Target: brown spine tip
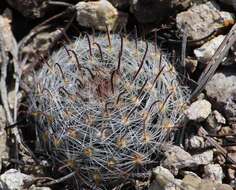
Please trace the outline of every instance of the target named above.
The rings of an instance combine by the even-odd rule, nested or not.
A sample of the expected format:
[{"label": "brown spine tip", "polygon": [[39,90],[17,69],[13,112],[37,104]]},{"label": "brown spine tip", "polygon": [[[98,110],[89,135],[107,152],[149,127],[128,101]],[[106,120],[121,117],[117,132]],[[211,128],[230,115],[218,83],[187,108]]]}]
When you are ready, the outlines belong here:
[{"label": "brown spine tip", "polygon": [[97,42],[92,43],[98,47],[101,59],[103,62],[103,55],[101,47]]},{"label": "brown spine tip", "polygon": [[89,37],[89,34],[85,32],[85,35],[88,41],[89,48],[89,52],[91,58],[92,56],[92,52],[91,41]]},{"label": "brown spine tip", "polygon": [[133,81],[136,79],[144,64],[145,59],[148,51],[148,44],[146,41],[146,49],[143,57],[140,65],[138,70],[135,74],[133,78]]},{"label": "brown spine tip", "polygon": [[73,50],[68,50],[68,52],[70,52],[74,55],[78,68],[79,71],[81,68],[81,66],[77,55],[75,51]]},{"label": "brown spine tip", "polygon": [[105,24],[107,36],[108,38],[109,47],[112,47],[111,41],[110,32],[107,24]]},{"label": "brown spine tip", "polygon": [[120,35],[120,41],[121,39],[120,48],[118,59],[118,65],[116,70],[118,71],[116,72],[120,72],[121,60],[121,59],[123,52],[123,38],[121,34]]},{"label": "brown spine tip", "polygon": [[61,67],[58,63],[56,63],[54,64],[58,67],[64,81],[66,80],[66,78]]}]

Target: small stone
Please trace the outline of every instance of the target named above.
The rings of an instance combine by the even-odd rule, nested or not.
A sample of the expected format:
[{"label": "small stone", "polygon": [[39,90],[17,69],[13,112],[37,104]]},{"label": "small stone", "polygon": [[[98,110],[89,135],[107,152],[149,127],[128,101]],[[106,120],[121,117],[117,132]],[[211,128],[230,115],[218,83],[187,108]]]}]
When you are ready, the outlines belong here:
[{"label": "small stone", "polygon": [[4,129],[6,127],[7,121],[4,109],[2,105],[0,105],[0,129]]},{"label": "small stone", "polygon": [[235,179],[236,175],[236,171],[235,168],[228,168],[227,171],[228,176],[230,180],[231,180]]},{"label": "small stone", "polygon": [[193,155],[193,157],[192,155],[193,159],[197,165],[205,165],[209,164],[213,162],[213,150],[208,150],[202,153]]},{"label": "small stone", "polygon": [[23,188],[26,183],[28,183],[32,182],[33,178],[32,176],[24,174],[19,171],[15,169],[11,169],[7,171],[0,176],[0,189],[16,190],[25,189]]},{"label": "small stone", "polygon": [[218,135],[223,135],[221,136],[225,135],[229,135],[234,133],[232,129],[228,126],[223,126],[225,127],[222,127],[218,133]]},{"label": "small stone", "polygon": [[232,133],[235,134],[236,132],[236,121],[235,123],[231,123],[230,129],[231,128],[232,129]]},{"label": "small stone", "polygon": [[183,178],[182,182],[183,181],[181,186],[184,187],[181,189],[188,190],[233,190],[231,189],[233,188],[226,184],[221,184],[218,182],[214,180],[205,179],[201,179],[201,178],[195,175],[187,175]]},{"label": "small stone", "polygon": [[211,104],[206,100],[198,100],[194,102],[190,105],[190,106],[185,112],[186,115],[189,120],[192,120],[200,122],[204,120],[208,117],[211,112]]},{"label": "small stone", "polygon": [[175,179],[172,173],[167,169],[160,166],[157,166],[153,171],[154,180],[152,182],[149,188],[149,190],[181,190],[180,186],[183,180]]},{"label": "small stone", "polygon": [[172,173],[167,169],[161,166],[156,167],[153,171],[153,174],[155,178],[155,180],[161,187],[165,187],[168,184],[174,181],[175,178],[174,177]]},{"label": "small stone", "polygon": [[236,78],[235,71],[231,69],[222,69],[221,72],[216,73],[212,78],[207,84],[205,88],[206,89],[206,93],[211,102],[215,104],[214,105],[226,118],[229,122],[234,121],[236,118],[236,82],[235,84]]},{"label": "small stone", "polygon": [[194,50],[194,53],[198,61],[204,64],[205,67],[208,61],[209,61],[216,51],[218,47],[219,47],[223,40],[224,40],[225,36],[221,35],[220,35],[216,37],[202,45],[201,47]]},{"label": "small stone", "polygon": [[206,120],[207,127],[207,131],[213,134],[216,134],[221,128],[222,124],[225,124],[226,122],[225,118],[217,111],[215,109],[208,117]]},{"label": "small stone", "polygon": [[217,152],[213,153],[215,154],[214,157],[215,155],[215,159],[214,159],[216,163],[220,163],[218,164],[223,165],[226,161],[226,157],[225,159],[224,155],[221,154],[223,153]]},{"label": "small stone", "polygon": [[[11,13],[10,9],[6,9],[2,15],[0,15],[0,32],[3,38],[4,47],[1,47],[0,50],[1,51],[5,51],[6,53],[7,56],[9,52],[13,56],[17,56],[16,53],[17,44],[16,40],[12,31],[12,11]],[[0,64],[1,62],[1,57],[0,59]],[[1,55],[1,52],[0,53]]]},{"label": "small stone", "polygon": [[96,1],[80,2],[76,4],[77,16],[77,21],[81,26],[88,27],[92,27],[98,30],[105,31],[107,30],[106,27],[107,25],[108,29],[113,31],[119,28],[119,27],[124,28],[122,27],[126,26],[127,20],[127,14],[125,13],[119,12],[111,3],[106,0],[99,0],[101,1]]},{"label": "small stone", "polygon": [[200,93],[197,97],[197,100],[202,100],[206,99],[206,97],[204,93]]},{"label": "small stone", "polygon": [[[165,190],[183,190],[181,188],[182,180],[176,179],[173,181],[175,182],[169,183],[165,186]],[[156,188],[155,190],[157,190]]]},{"label": "small stone", "polygon": [[214,190],[216,185],[213,181],[206,180],[202,180],[199,186],[198,190]]},{"label": "small stone", "polygon": [[171,170],[173,172],[171,173],[177,174],[179,169],[196,165],[195,162],[190,154],[178,146],[174,146],[175,145],[168,147],[168,148],[164,153],[165,157],[166,157],[163,161],[162,166]]},{"label": "small stone", "polygon": [[178,29],[182,31],[186,31],[187,35],[189,38],[194,40],[201,39],[204,37],[208,36],[210,34],[214,31],[224,26],[224,21],[227,20],[234,20],[234,18],[231,14],[221,11],[218,5],[212,1],[207,1],[206,3],[194,6],[187,10],[187,11],[179,13],[176,18],[177,25]]},{"label": "small stone", "polygon": [[196,175],[187,174],[189,175],[185,175],[182,181],[184,182],[182,182],[183,188],[184,186],[186,190],[197,190],[201,182],[201,178]]},{"label": "small stone", "polygon": [[215,182],[222,183],[222,178],[223,180],[224,175],[223,171],[220,165],[218,164],[209,164],[205,166],[204,167],[204,179],[213,180]]},{"label": "small stone", "polygon": [[226,124],[226,120],[221,113],[220,113],[216,110],[214,110],[213,113],[215,118],[218,123],[222,124]]},{"label": "small stone", "polygon": [[[233,189],[230,185],[226,184],[218,184],[215,186],[215,190],[233,190]],[[208,190],[209,190],[209,189],[208,188]]]},{"label": "small stone", "polygon": [[196,136],[191,136],[191,137],[186,139],[186,143],[189,149],[195,149],[204,148],[205,146],[205,139],[203,137],[199,136],[194,135]]},{"label": "small stone", "polygon": [[231,181],[230,179],[229,185],[235,190],[236,188],[236,179],[232,179]]}]

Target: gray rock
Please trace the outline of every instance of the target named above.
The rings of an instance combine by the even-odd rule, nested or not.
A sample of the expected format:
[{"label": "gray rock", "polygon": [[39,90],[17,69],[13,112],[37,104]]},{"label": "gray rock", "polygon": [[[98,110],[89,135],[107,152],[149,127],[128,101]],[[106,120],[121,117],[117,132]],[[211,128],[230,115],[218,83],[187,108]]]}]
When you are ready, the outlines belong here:
[{"label": "gray rock", "polygon": [[205,165],[209,164],[213,162],[213,150],[208,150],[204,152],[199,154],[196,154],[192,156],[195,164],[198,165]]},{"label": "gray rock", "polygon": [[217,130],[218,132],[221,128],[223,123],[224,125],[226,122],[225,118],[223,117],[221,113],[220,113],[216,110],[214,110],[208,117],[206,120],[207,127],[207,131],[211,133],[217,133]]},{"label": "gray rock", "polygon": [[153,171],[153,173],[154,179],[149,188],[149,190],[181,190],[180,186],[183,180],[175,179],[172,173],[167,169],[160,166],[157,166]]},{"label": "gray rock", "polygon": [[109,2],[106,0],[101,0],[99,1],[95,1],[83,2],[83,1],[76,4],[77,14],[77,21],[79,25],[86,27],[92,27],[98,30],[105,31],[106,31],[106,27],[107,25],[108,29],[113,31],[121,27],[121,28],[125,26],[128,18],[126,13],[120,12]]},{"label": "gray rock", "polygon": [[234,168],[230,168],[230,166],[227,170],[227,176],[228,176],[230,180],[234,180],[235,179],[236,171]]},{"label": "gray rock", "polygon": [[219,183],[222,183],[222,179],[224,178],[224,174],[222,169],[220,165],[218,164],[209,164],[205,166],[204,167],[204,179],[212,180]]},{"label": "gray rock", "polygon": [[225,126],[221,128],[220,131],[219,130],[217,134],[220,135],[224,136],[225,135],[229,135],[234,133],[234,129],[233,129],[229,126]]},{"label": "gray rock", "polygon": [[183,178],[181,186],[184,187],[181,189],[188,190],[232,190],[232,189],[229,185],[225,184],[219,184],[219,182],[207,179],[202,179],[199,177],[195,175],[187,175]]},{"label": "gray rock", "polygon": [[202,180],[198,188],[198,190],[211,190],[209,189],[214,190],[215,190],[215,187],[216,185],[213,181],[209,180]]},{"label": "gray rock", "polygon": [[226,124],[226,120],[221,113],[220,113],[216,110],[215,110],[212,112],[217,123],[222,124]]},{"label": "gray rock", "polygon": [[224,39],[225,37],[224,35],[220,35],[216,37],[202,45],[201,47],[194,50],[194,53],[199,62],[203,63],[206,66],[207,63],[211,58],[214,54],[217,49],[220,45]]},{"label": "gray rock", "polygon": [[185,175],[182,181],[184,182],[182,182],[182,186],[183,186],[185,190],[197,190],[202,181],[201,178],[196,175],[188,174],[186,175]]},{"label": "gray rock", "polygon": [[211,112],[211,103],[206,100],[198,100],[194,102],[193,102],[187,110],[185,110],[185,114],[188,119],[191,120],[198,121],[200,122],[204,120],[208,117]]},{"label": "gray rock", "polygon": [[[212,180],[212,178],[202,179],[194,173],[192,172],[183,172],[185,173],[184,178],[181,180],[174,178],[174,176],[169,171],[164,168],[160,167],[157,167],[157,171],[154,174],[154,179],[150,186],[149,190],[214,190],[233,190],[231,189],[233,188],[226,184],[222,184],[215,178],[213,178],[217,180]],[[218,170],[218,166],[214,167],[216,168],[213,173],[217,176],[222,174],[222,171]],[[217,170],[221,174],[216,174]]]},{"label": "gray rock", "polygon": [[7,135],[5,130],[6,124],[6,119],[5,112],[2,106],[0,104],[0,169],[1,171],[3,161],[6,160],[8,160],[9,155],[8,154],[8,148],[6,142],[7,144]]},{"label": "gray rock", "polygon": [[236,188],[236,182],[235,175],[236,177],[236,172],[235,168],[232,167],[231,169],[230,166],[227,170],[227,172],[226,177],[227,175],[230,181],[229,183],[232,187]]},{"label": "gray rock", "polygon": [[186,146],[190,149],[195,149],[204,148],[205,146],[205,139],[203,137],[199,136],[195,136],[197,135],[193,136],[192,136],[186,139]]},{"label": "gray rock", "polygon": [[[156,167],[153,171],[153,174],[156,182],[155,186],[159,186],[163,188],[168,184],[174,181],[175,178],[174,177],[172,173],[167,169],[161,166]],[[150,190],[152,189],[154,190],[154,188],[150,188]]]},{"label": "gray rock", "polygon": [[196,165],[194,160],[192,156],[187,152],[178,146],[173,146],[175,145],[168,147],[168,149],[164,152],[165,158],[162,163],[162,166],[171,170],[172,173],[177,174],[179,169]]},{"label": "gray rock", "polygon": [[226,160],[226,159],[221,153],[217,152],[215,152],[214,159],[215,162],[220,164],[221,165],[225,164]]},{"label": "gray rock", "polygon": [[15,190],[20,190],[24,188],[24,184],[31,182],[32,182],[33,178],[32,176],[24,174],[19,171],[14,169],[10,169],[0,176],[0,189]]},{"label": "gray rock", "polygon": [[209,98],[214,104],[214,105],[217,109],[221,111],[221,113],[225,116],[227,120],[231,122],[232,121],[233,123],[236,117],[236,85],[235,80],[236,82],[236,77],[235,72],[232,71],[234,70],[227,70],[225,69],[220,72],[216,73],[212,78],[207,84],[205,88],[206,89],[206,93]]},{"label": "gray rock", "polygon": [[216,184],[215,189],[216,190],[233,190],[233,189],[230,185],[226,184]]},{"label": "gray rock", "polygon": [[178,179],[175,179],[174,182],[170,183],[169,183],[165,186],[165,190],[182,190],[182,185],[181,187],[182,180]]},{"label": "gray rock", "polygon": [[141,23],[152,23],[160,20],[168,16],[172,13],[171,9],[178,7],[185,8],[189,6],[191,1],[192,0],[164,0],[166,1],[160,0],[131,0],[131,3],[130,10],[135,16],[137,20]]},{"label": "gray rock", "polygon": [[[0,50],[1,51],[5,51],[8,56],[8,53],[12,54],[12,56],[17,56],[17,50],[16,52],[17,47],[17,43],[12,31],[12,13],[10,9],[6,9],[2,15],[0,15],[0,32],[3,38],[3,42],[5,47]],[[0,65],[1,63],[1,57],[0,59]]]},{"label": "gray rock", "polygon": [[210,34],[214,31],[224,26],[224,21],[227,20],[232,20],[235,18],[230,13],[221,11],[220,10],[219,6],[212,1],[208,1],[208,2],[198,5],[192,7],[188,10],[184,12],[179,13],[176,18],[177,26],[181,31],[186,31],[188,37],[193,40],[200,39]]}]

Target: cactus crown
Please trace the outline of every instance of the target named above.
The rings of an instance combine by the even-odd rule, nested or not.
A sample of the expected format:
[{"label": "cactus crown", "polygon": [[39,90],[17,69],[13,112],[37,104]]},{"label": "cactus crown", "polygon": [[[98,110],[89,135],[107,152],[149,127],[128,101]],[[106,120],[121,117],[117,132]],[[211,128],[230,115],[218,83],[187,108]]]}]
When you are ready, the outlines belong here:
[{"label": "cactus crown", "polygon": [[128,179],[132,174],[145,172],[150,164],[154,164],[153,156],[159,153],[161,144],[166,143],[166,136],[176,123],[180,121],[184,104],[188,95],[188,89],[180,85],[177,78],[177,74],[174,68],[156,46],[151,43],[123,38],[118,35],[112,35],[107,39],[107,35],[101,35],[94,37],[87,35],[75,39],[73,43],[65,46],[54,53],[51,58],[47,61],[39,72],[33,76],[34,84],[29,100],[29,111],[34,114],[37,125],[36,130],[41,147],[45,150],[52,160],[59,164],[61,168],[69,170],[78,171],[78,179],[83,179],[89,184],[102,188],[106,182]]}]

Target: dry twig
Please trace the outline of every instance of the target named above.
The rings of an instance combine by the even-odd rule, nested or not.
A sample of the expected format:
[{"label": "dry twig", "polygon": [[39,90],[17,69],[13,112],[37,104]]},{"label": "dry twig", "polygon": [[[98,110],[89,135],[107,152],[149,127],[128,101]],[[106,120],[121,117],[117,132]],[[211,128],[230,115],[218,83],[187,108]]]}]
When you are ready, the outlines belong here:
[{"label": "dry twig", "polygon": [[[17,57],[18,53],[17,43],[16,42],[13,35],[11,33],[9,23],[10,23],[10,19],[6,18],[0,20],[0,26],[4,28],[2,33],[1,31],[0,34],[0,59],[2,60],[1,67],[1,76],[0,80],[1,98],[5,112],[6,112],[6,117],[9,125],[13,125],[15,122],[16,124],[18,105],[18,101],[17,96],[19,88],[19,85],[21,74],[20,68]],[[14,96],[15,94],[13,113],[11,112],[8,100],[8,93],[6,81],[7,75],[7,71],[8,65],[10,61],[9,57],[9,53],[12,57],[12,59],[14,67],[14,75],[15,79]],[[17,143],[16,147],[17,146],[20,145],[20,147],[23,151],[25,153],[32,155],[32,153],[23,143],[21,136],[17,127],[15,127],[11,129],[11,131],[14,136]],[[18,154],[17,151],[16,154]]]},{"label": "dry twig", "polygon": [[228,52],[229,50],[236,41],[236,24],[234,24],[230,31],[214,54],[208,63],[207,66],[201,75],[198,81],[198,86],[194,91],[191,96],[191,100],[195,99],[204,88],[207,83],[212,77],[222,61]]}]

